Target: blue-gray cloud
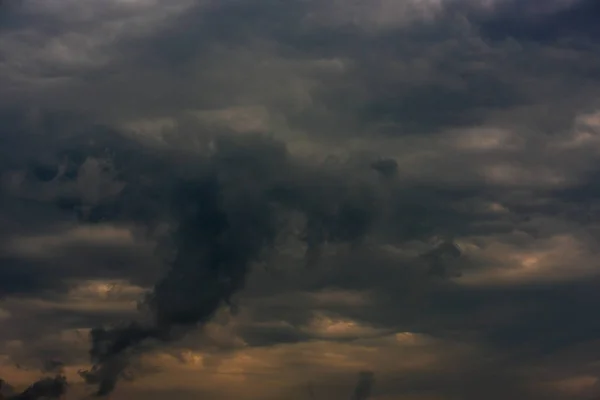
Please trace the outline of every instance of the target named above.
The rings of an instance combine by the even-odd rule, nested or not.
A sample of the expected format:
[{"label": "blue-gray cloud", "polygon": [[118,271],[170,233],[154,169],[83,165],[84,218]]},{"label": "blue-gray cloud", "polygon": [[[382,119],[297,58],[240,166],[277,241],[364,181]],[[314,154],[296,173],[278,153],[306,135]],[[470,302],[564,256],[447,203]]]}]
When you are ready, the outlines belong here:
[{"label": "blue-gray cloud", "polygon": [[[432,2],[252,1],[98,2],[7,0],[0,4],[0,297],[5,298],[15,326],[0,334],[0,339],[32,342],[37,330],[26,326],[27,315],[35,315],[48,336],[64,329],[98,326],[112,319],[135,318],[135,311],[31,310],[17,302],[32,298],[61,302],[82,282],[119,280],[154,291],[157,302],[148,304],[161,324],[204,323],[227,300],[252,310],[256,323],[240,326],[238,333],[252,346],[309,341],[317,335],[306,328],[317,311],[327,311],[372,327],[376,331],[410,331],[475,342],[507,357],[502,365],[493,363],[471,378],[409,377],[415,383],[393,386],[379,373],[377,391],[419,392],[435,378],[447,398],[482,396],[481,374],[505,396],[537,398],[527,379],[509,371],[598,339],[592,311],[597,307],[597,247],[600,57],[597,2],[494,1],[487,6],[464,0]],[[170,276],[163,268],[183,253],[194,259],[198,242],[226,247],[201,254],[243,267],[187,269],[187,261],[176,261]],[[321,303],[313,295],[331,290],[370,294],[365,304]],[[185,301],[198,288],[180,280],[209,275],[205,290],[222,289],[205,303]],[[29,362],[37,354],[60,354],[54,343],[19,351],[12,356]],[[153,322],[109,332],[138,333],[163,340]],[[330,253],[337,241],[350,242],[350,254]],[[291,254],[307,247],[310,267]],[[447,253],[424,257],[439,244]],[[263,258],[263,240],[276,250]],[[280,206],[293,211],[282,224]],[[447,243],[456,243],[461,253],[457,259]],[[296,223],[297,213],[304,214],[306,225]],[[106,359],[95,354],[100,369]],[[268,267],[254,267],[257,258]]]}]

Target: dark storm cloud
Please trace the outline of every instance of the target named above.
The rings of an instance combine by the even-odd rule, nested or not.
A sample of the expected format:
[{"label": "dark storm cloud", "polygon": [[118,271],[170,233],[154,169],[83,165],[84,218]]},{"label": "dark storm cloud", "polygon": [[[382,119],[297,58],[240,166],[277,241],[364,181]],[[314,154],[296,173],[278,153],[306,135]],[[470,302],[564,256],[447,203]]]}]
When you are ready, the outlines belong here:
[{"label": "dark storm cloud", "polygon": [[[573,123],[579,115],[594,112],[598,101],[600,54],[593,41],[597,36],[598,2],[578,1],[571,4],[499,1],[487,11],[468,1],[446,3],[440,9],[421,1],[429,18],[404,12],[399,3],[381,0],[349,12],[342,1],[269,1],[179,2],[167,10],[155,4],[6,2],[0,8],[0,103],[14,107],[0,112],[0,222],[0,296],[63,301],[82,280],[120,279],[152,289],[139,316],[129,311],[53,309],[42,312],[17,303],[6,304],[13,324],[0,335],[5,340],[23,339],[26,349],[9,351],[20,361],[59,356],[75,364],[82,358],[60,351],[64,343],[54,339],[30,346],[39,330],[27,322],[33,315],[47,334],[126,319],[134,322],[93,330],[93,370],[84,376],[100,385],[100,392],[109,392],[128,365],[130,353],[146,350],[145,340],[170,341],[193,326],[206,324],[224,303],[252,311],[254,320],[237,331],[251,346],[307,342],[320,336],[305,329],[317,311],[327,311],[372,327],[377,332],[411,330],[445,338],[475,340],[507,354],[528,353],[463,378],[457,374],[421,377],[389,392],[443,392],[450,398],[475,398],[487,395],[481,382],[503,387],[493,397],[539,398],[511,368],[597,338],[600,331],[592,316],[600,300],[593,294],[599,283],[587,277],[517,285],[469,287],[447,281],[463,274],[501,270],[500,261],[457,255],[454,239],[478,246],[490,239],[510,243],[515,251],[535,250],[534,244],[557,235],[572,235],[578,240],[597,241],[597,130]],[[296,154],[308,142],[319,153],[339,152],[351,161],[312,164]],[[368,301],[328,303],[313,296],[331,289],[368,294]],[[282,254],[281,238],[295,235],[307,259]],[[230,126],[239,108],[262,110],[257,119]],[[169,126],[154,137],[127,127],[151,125],[159,120]],[[101,230],[132,231],[124,244],[105,239]],[[210,126],[193,114],[223,115],[223,126]],[[236,130],[272,132],[273,140],[257,136],[240,139]],[[339,243],[350,244],[348,253],[328,254]],[[592,252],[576,260],[594,267]],[[444,254],[430,253],[441,237]],[[387,378],[378,376],[378,390],[386,391]],[[158,280],[158,264],[171,266]],[[270,268],[250,268],[260,259]],[[295,213],[305,216],[294,226]]]},{"label": "dark storm cloud", "polygon": [[600,15],[600,7],[597,1],[591,0],[537,2],[533,1],[528,2],[508,0],[499,2],[495,10],[488,18],[484,18],[481,24],[483,33],[494,39],[514,38],[518,40],[530,40],[544,42],[553,42],[563,40],[570,40],[573,46],[585,46],[594,42],[600,36],[600,29],[596,21]]},{"label": "dark storm cloud", "polygon": [[[65,291],[75,280],[94,279],[131,279],[139,284],[147,285],[153,282],[157,263],[153,258],[152,244],[137,236],[135,230],[128,237],[128,226],[108,225],[79,229],[77,217],[84,216],[90,221],[102,222],[103,215],[100,209],[91,214],[88,210],[104,198],[122,189],[109,164],[102,163],[107,147],[117,142],[121,153],[126,156],[136,147],[113,132],[91,125],[71,116],[52,113],[32,113],[16,110],[4,110],[1,120],[1,166],[2,184],[0,195],[3,213],[0,234],[3,261],[0,270],[1,294],[32,294],[38,291]],[[133,271],[145,268],[139,275]]]},{"label": "dark storm cloud", "polygon": [[[38,131],[30,131],[15,124],[20,136],[14,137],[11,147],[18,149],[28,136],[40,138],[40,150],[27,149],[33,153],[31,157],[17,159],[6,167],[7,171],[26,171],[25,176],[16,191],[4,194],[8,202],[15,194],[22,202],[25,195],[32,210],[46,209],[53,204],[56,209],[64,209],[63,219],[53,220],[56,225],[67,221],[67,229],[73,222],[74,215],[91,222],[107,221],[143,223],[152,229],[164,220],[168,222],[173,209],[184,209],[188,196],[195,196],[194,183],[176,180],[197,168],[205,175],[207,167],[201,156],[193,156],[189,163],[177,166],[173,162],[174,157],[139,146],[99,129],[63,139],[44,124]],[[246,185],[245,180],[234,171],[247,163],[263,178],[276,171],[284,177],[271,195],[312,215],[305,238],[311,252],[318,254],[321,241],[347,240],[352,242],[366,231],[377,214],[377,194],[361,189],[357,191],[338,184],[331,186],[336,172],[330,178],[314,171],[291,170],[284,149],[278,144],[251,140],[242,146],[224,144],[229,150],[213,159],[219,174],[227,179],[234,179],[231,184],[242,185],[246,197],[259,188]],[[59,247],[47,254],[15,252],[8,246],[5,252],[3,290],[5,294],[19,294],[38,295],[43,291],[65,291],[79,280],[98,278],[112,279],[125,278],[135,283],[149,284],[148,260],[134,254],[144,250],[144,246],[134,244],[121,246],[114,243],[90,242],[70,236],[68,229],[57,232],[55,228],[48,233],[66,235]],[[107,174],[107,179],[124,180],[129,182],[122,191],[117,192],[118,202],[90,196],[87,191],[94,191],[94,182],[73,188],[68,187],[73,182],[78,182],[88,157],[109,158],[108,165],[118,170]],[[431,228],[417,219],[412,222],[406,221],[403,226],[408,229],[422,229],[421,233],[425,238]],[[54,171],[50,180],[35,172],[40,160],[46,158],[46,169]],[[345,284],[332,275],[322,285]],[[40,235],[37,241],[24,237],[34,244],[43,245],[49,236]],[[378,170],[369,171],[369,163],[364,163],[364,172],[376,179]],[[349,196],[337,206],[339,194]],[[394,229],[383,229],[393,236],[399,235]],[[47,185],[55,185],[52,191],[43,190]],[[207,189],[212,188],[211,178],[207,178]],[[268,164],[255,164],[262,157]],[[179,163],[185,158],[175,152]],[[409,209],[405,215],[415,215]],[[32,221],[40,228],[38,219]],[[35,156],[35,150],[44,156]],[[243,164],[233,166],[229,162]],[[6,238],[14,239],[14,233]],[[230,169],[234,175],[227,176]],[[24,193],[23,186],[30,189]],[[10,138],[9,129],[5,137]],[[347,284],[353,286],[351,278]]]},{"label": "dark storm cloud", "polygon": [[526,359],[534,359],[546,356],[569,347],[595,341],[599,334],[599,324],[593,316],[593,311],[599,302],[596,292],[598,285],[597,279],[582,281],[524,285],[509,288],[496,287],[481,289],[447,288],[435,294],[425,315],[431,316],[430,321],[426,316],[418,325],[425,332],[445,331],[449,334],[464,332],[476,333],[482,339],[489,341],[499,348],[512,349],[519,349],[519,357]]},{"label": "dark storm cloud", "polygon": [[[47,234],[36,237],[19,237],[5,241],[0,270],[0,295],[32,295],[43,292],[49,294],[65,293],[75,282],[88,279],[124,279],[143,286],[151,284],[156,273],[158,264],[151,244],[141,241],[137,242],[126,237],[123,243],[103,240],[101,230],[87,232],[74,230],[56,229]],[[120,234],[118,230],[108,228],[107,233]],[[56,240],[64,239],[60,242],[53,243],[52,234]],[[38,203],[31,208],[38,208]],[[142,265],[145,271],[141,272]]]},{"label": "dark storm cloud", "polygon": [[[109,330],[99,329],[92,332],[94,345],[92,356],[97,363],[95,369],[85,376],[92,382],[100,381],[99,394],[106,394],[112,390],[116,380],[126,364],[125,352],[147,339],[168,340],[174,328],[201,325],[207,322],[222,304],[230,302],[233,295],[243,287],[250,264],[283,233],[289,211],[303,213],[306,223],[293,228],[302,230],[300,238],[306,245],[307,263],[319,262],[321,247],[326,244],[347,243],[356,247],[370,230],[378,214],[377,188],[356,183],[338,185],[327,174],[296,166],[280,144],[257,138],[219,142],[217,152],[209,158],[208,169],[198,177],[176,184],[173,193],[175,228],[173,243],[176,254],[171,270],[156,285],[145,301],[151,312],[153,321],[149,326],[134,324]],[[158,192],[164,193],[163,182],[158,182]],[[120,215],[124,218],[137,217],[126,212]],[[170,186],[175,175],[169,174]]]},{"label": "dark storm cloud", "polygon": [[[341,72],[315,68],[311,70],[301,67],[296,71],[311,82],[318,83],[309,92],[313,102],[321,106],[321,111],[285,109],[286,104],[270,103],[274,110],[281,109],[292,124],[310,132],[323,127],[331,128],[326,132],[319,130],[319,134],[333,134],[339,129],[344,136],[359,130],[372,133],[407,134],[437,131],[458,126],[468,126],[482,122],[491,114],[538,102],[539,89],[552,90],[558,82],[544,88],[535,81],[541,77],[549,82],[558,74],[569,75],[569,81],[556,89],[552,96],[565,96],[564,89],[575,95],[581,73],[595,74],[598,56],[592,48],[585,48],[567,59],[526,44],[521,48],[508,44],[483,42],[478,35],[479,21],[465,10],[450,8],[447,13],[439,15],[434,23],[423,23],[417,19],[411,23],[367,34],[359,22],[348,21],[341,26],[314,22],[311,12],[319,14],[320,6],[310,3],[268,3],[258,6],[251,2],[232,2],[208,9],[198,8],[199,15],[187,14],[179,19],[175,29],[159,33],[157,39],[146,42],[152,47],[142,51],[152,68],[172,60],[188,74],[187,66],[196,66],[199,53],[221,58],[225,53],[218,49],[238,46],[253,47],[262,40],[270,50],[266,55],[260,46],[253,61],[269,69],[272,56],[290,61],[290,68],[305,61],[336,59],[343,64]],[[248,81],[240,81],[231,86],[220,84],[218,75],[211,74],[212,79],[203,86],[209,102],[196,98],[196,102],[207,107],[220,107],[222,102],[231,104],[229,90],[246,91]],[[573,114],[557,104],[555,111],[542,118],[572,118]],[[533,66],[522,52],[535,52],[537,58],[546,60]],[[255,94],[246,93],[235,98],[243,102],[256,102]],[[257,74],[249,64],[246,69],[249,76]],[[211,69],[211,62],[201,62],[202,67]],[[581,71],[576,75],[566,71],[573,68]],[[244,15],[243,22],[238,21],[239,15]],[[544,123],[541,117],[537,125]]]},{"label": "dark storm cloud", "polygon": [[[108,48],[101,46],[79,49],[79,42],[70,42],[63,36],[79,27],[71,25],[84,17],[57,19],[56,11],[46,21],[58,31],[49,36],[69,50],[99,52],[106,61],[90,68],[95,71],[57,87],[60,97],[44,100],[46,107],[59,107],[119,117],[139,117],[145,114],[167,114],[190,108],[212,110],[235,105],[266,104],[272,113],[282,113],[290,124],[318,137],[325,135],[355,135],[357,131],[395,135],[428,132],[480,123],[490,114],[538,102],[536,91],[542,88],[554,92],[544,95],[544,101],[556,101],[568,91],[574,92],[581,74],[569,74],[562,68],[594,71],[596,56],[584,48],[575,59],[560,59],[537,48],[520,48],[502,43],[484,43],[478,35],[478,20],[459,7],[437,15],[434,23],[424,23],[417,18],[409,23],[399,23],[407,17],[398,9],[398,25],[382,31],[366,32],[360,22],[342,21],[341,25],[329,22],[328,5],[317,2],[271,2],[236,1],[191,5],[187,11],[146,34],[122,38]],[[98,25],[106,19],[128,19],[128,11],[113,5],[99,14]],[[573,112],[557,105],[555,109],[535,122],[540,125],[548,118],[569,120]],[[94,43],[103,32],[91,29],[79,33],[82,41]],[[289,92],[303,90],[314,106],[305,108]],[[539,62],[532,66],[523,52],[535,52]],[[37,46],[48,46],[48,36],[40,33]],[[558,88],[556,74],[570,75]],[[367,14],[379,12],[380,4],[375,4],[372,11],[366,6]],[[331,11],[345,11],[341,2]],[[317,63],[336,60],[339,66]],[[535,83],[541,78],[548,80],[544,86]],[[25,15],[35,15],[31,6]],[[28,103],[37,104],[41,95]],[[122,86],[132,89],[121,93]],[[77,100],[88,97],[84,104]],[[58,55],[48,52],[50,58]]]},{"label": "dark storm cloud", "polygon": [[[471,34],[468,28],[456,27],[461,21],[451,16],[444,16],[435,24],[423,24],[419,22],[380,34],[366,35],[362,27],[349,22],[341,27],[315,23],[310,15],[321,8],[317,3],[295,1],[287,3],[269,2],[259,5],[252,2],[231,2],[207,9],[198,7],[198,15],[192,13],[181,16],[174,29],[160,32],[155,39],[142,44],[141,56],[154,68],[172,68],[169,63],[187,73],[189,67],[198,65],[199,53],[222,58],[224,48],[242,46],[253,47],[262,42],[274,53],[265,54],[260,46],[253,61],[269,69],[272,56],[291,61],[289,68],[295,69],[294,64],[299,64],[298,71],[307,81],[316,83],[309,93],[313,101],[320,105],[323,111],[294,110],[294,105],[286,102],[270,104],[273,110],[281,110],[293,125],[310,133],[317,127],[320,135],[333,135],[339,130],[341,135],[356,134],[352,130],[395,135],[434,132],[440,129],[475,124],[491,111],[525,103],[528,95],[512,82],[508,72],[500,73],[492,67],[497,57],[480,52],[479,43],[466,43]],[[189,100],[207,107],[221,107],[223,102],[231,104],[230,91],[244,91],[250,84],[244,79],[235,85],[219,82],[220,76],[212,74],[211,79],[203,85],[208,104],[201,93],[194,101],[179,91],[177,102]],[[320,59],[325,60],[337,59],[342,65],[342,72],[320,67],[305,68],[300,64]],[[256,93],[244,93],[235,101],[256,102]],[[392,60],[406,61],[395,70],[387,63]],[[411,59],[421,59],[424,63],[420,72],[418,65],[411,65]],[[256,74],[254,63],[247,67],[247,74]],[[211,69],[211,61],[199,61],[203,67]],[[412,75],[419,75],[414,85]],[[457,46],[454,40],[463,41]]]},{"label": "dark storm cloud", "polygon": [[233,295],[242,288],[251,263],[261,257],[261,253],[278,239],[286,222],[287,212],[295,210],[305,215],[306,221],[301,238],[306,243],[309,262],[317,259],[321,246],[327,243],[345,242],[356,245],[369,230],[376,215],[377,205],[369,187],[359,184],[329,186],[332,182],[326,175],[294,164],[282,144],[257,137],[244,139],[219,139],[216,144],[216,152],[204,160],[200,154],[180,153],[176,164],[161,164],[171,170],[163,176],[150,175],[148,180],[139,179],[147,173],[146,166],[155,167],[154,163],[134,163],[122,153],[126,146],[116,148],[109,156],[125,186],[123,190],[96,204],[74,203],[76,209],[90,206],[89,212],[80,212],[84,220],[97,220],[99,212],[106,220],[126,221],[145,225],[151,229],[161,222],[172,224],[173,233],[169,239],[175,253],[170,271],[154,285],[144,303],[152,315],[149,324],[135,322],[116,328],[99,328],[92,331],[94,369],[83,374],[88,381],[99,384],[98,394],[106,395],[111,392],[128,361],[125,353],[148,339],[169,340],[176,327],[191,327],[206,323],[222,305],[231,301]]},{"label": "dark storm cloud", "polygon": [[[59,399],[65,395],[67,386],[67,382],[64,377],[59,375],[53,378],[44,378],[35,382],[24,391],[22,393],[14,395],[10,395],[7,397],[0,397],[1,398],[6,398],[6,400],[27,400],[50,399]],[[0,383],[3,382],[1,379]]]}]

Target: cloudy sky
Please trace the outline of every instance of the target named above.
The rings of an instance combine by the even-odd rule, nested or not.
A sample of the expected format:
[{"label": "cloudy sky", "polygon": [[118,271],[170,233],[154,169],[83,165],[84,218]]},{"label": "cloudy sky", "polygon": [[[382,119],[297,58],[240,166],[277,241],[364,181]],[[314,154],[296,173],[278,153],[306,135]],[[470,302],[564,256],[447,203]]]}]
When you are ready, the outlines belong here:
[{"label": "cloudy sky", "polygon": [[0,388],[4,396],[19,392],[42,377],[64,376],[70,383],[67,400],[99,394],[115,399],[418,400],[594,400],[600,398],[600,41],[600,2],[591,0],[5,0],[0,3],[0,377],[11,385]]}]

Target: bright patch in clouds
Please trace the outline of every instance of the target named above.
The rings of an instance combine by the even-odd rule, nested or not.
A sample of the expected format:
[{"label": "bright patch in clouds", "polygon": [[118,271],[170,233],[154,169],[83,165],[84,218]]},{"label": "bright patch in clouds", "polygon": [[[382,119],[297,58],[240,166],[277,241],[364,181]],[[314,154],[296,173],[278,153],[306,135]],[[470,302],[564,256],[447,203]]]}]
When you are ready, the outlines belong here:
[{"label": "bright patch in clouds", "polygon": [[481,247],[469,247],[469,256],[489,266],[485,270],[468,273],[456,280],[467,285],[505,285],[562,281],[571,279],[575,280],[585,276],[595,276],[600,274],[600,264],[596,261],[597,255],[593,248],[587,248],[587,244],[570,235],[553,237],[535,244],[530,248],[526,249],[516,248],[506,243],[493,242]]},{"label": "bright patch in clouds", "polygon": [[355,338],[375,336],[386,332],[348,319],[330,316],[323,314],[316,314],[306,328],[306,331],[317,336],[334,339],[337,338]]}]

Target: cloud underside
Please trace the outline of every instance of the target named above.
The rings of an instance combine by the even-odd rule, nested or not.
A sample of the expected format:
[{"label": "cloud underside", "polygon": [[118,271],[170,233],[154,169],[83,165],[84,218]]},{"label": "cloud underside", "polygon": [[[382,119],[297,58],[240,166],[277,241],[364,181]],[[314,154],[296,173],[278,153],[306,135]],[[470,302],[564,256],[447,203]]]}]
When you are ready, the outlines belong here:
[{"label": "cloud underside", "polygon": [[597,2],[584,0],[536,2],[504,0],[306,1],[207,0],[3,1],[0,10],[0,376],[20,391],[44,375],[66,374],[73,398],[119,382],[113,398],[322,399],[587,399],[600,395],[596,357],[600,327],[594,312],[600,304],[598,250],[600,123],[600,57]]}]

